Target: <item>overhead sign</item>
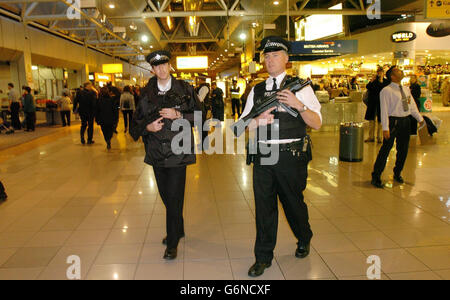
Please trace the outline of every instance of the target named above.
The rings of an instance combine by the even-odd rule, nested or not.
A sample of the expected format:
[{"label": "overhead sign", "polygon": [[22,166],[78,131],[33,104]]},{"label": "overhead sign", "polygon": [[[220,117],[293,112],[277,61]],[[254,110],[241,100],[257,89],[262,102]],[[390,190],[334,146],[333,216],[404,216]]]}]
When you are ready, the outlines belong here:
[{"label": "overhead sign", "polygon": [[95,74],[95,81],[98,82],[108,82],[112,81],[112,76],[108,74],[96,73]]},{"label": "overhead sign", "polygon": [[334,55],[353,54],[358,52],[358,40],[337,40],[335,41],[315,41],[305,42],[307,41],[292,42],[291,47],[291,54],[298,55]]},{"label": "overhead sign", "polygon": [[400,32],[395,32],[391,37],[392,42],[396,43],[400,43],[409,42],[415,40],[417,36],[415,33],[408,31],[398,31]]},{"label": "overhead sign", "polygon": [[442,21],[435,21],[431,23],[428,27],[426,32],[429,36],[436,37],[444,37],[450,35],[450,21],[444,21],[440,20]]},{"label": "overhead sign", "polygon": [[446,0],[425,0],[425,18],[428,19],[450,19],[450,1]]},{"label": "overhead sign", "polygon": [[104,64],[102,65],[103,69],[103,73],[114,74],[119,73],[123,73],[123,65],[121,64]]},{"label": "overhead sign", "polygon": [[[336,35],[343,33],[344,29],[343,16],[339,14],[332,14],[328,15],[313,15],[305,18],[295,23],[295,37],[296,41],[311,41]],[[342,10],[343,6],[341,2],[340,4],[330,7],[329,10]]]},{"label": "overhead sign", "polygon": [[177,58],[177,69],[180,70],[194,70],[207,69],[208,67],[208,56],[190,56],[182,57],[184,56],[180,56],[178,57]]}]

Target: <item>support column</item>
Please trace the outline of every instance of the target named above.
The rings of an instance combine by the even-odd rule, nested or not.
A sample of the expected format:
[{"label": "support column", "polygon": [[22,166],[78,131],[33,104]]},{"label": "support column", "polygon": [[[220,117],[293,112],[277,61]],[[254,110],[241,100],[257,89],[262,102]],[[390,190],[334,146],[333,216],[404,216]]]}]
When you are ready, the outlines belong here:
[{"label": "support column", "polygon": [[83,69],[81,69],[81,80],[82,84],[83,84],[88,81],[89,81],[89,65],[87,64],[85,64]]},{"label": "support column", "polygon": [[[394,55],[393,64],[404,66],[407,60],[410,61],[409,65],[414,65],[416,57],[416,40],[404,43],[396,43],[394,49]],[[397,31],[410,31],[417,34],[415,24],[411,23],[407,23],[403,24],[400,24],[396,27]]]},{"label": "support column", "polygon": [[24,23],[24,40],[23,55],[19,58],[18,63],[19,83],[20,85],[19,90],[24,85],[28,86],[32,89],[37,89],[34,85],[32,70],[31,48],[31,44],[30,37],[28,33],[28,29],[26,23]]}]

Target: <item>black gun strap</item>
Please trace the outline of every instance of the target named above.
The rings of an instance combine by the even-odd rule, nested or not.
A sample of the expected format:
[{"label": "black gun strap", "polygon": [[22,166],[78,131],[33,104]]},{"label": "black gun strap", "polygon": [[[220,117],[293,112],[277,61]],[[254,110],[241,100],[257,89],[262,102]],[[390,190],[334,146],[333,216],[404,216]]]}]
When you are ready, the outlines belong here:
[{"label": "black gun strap", "polygon": [[283,89],[286,84],[287,81],[290,76],[288,75],[286,75],[283,80],[280,86],[280,90]]}]

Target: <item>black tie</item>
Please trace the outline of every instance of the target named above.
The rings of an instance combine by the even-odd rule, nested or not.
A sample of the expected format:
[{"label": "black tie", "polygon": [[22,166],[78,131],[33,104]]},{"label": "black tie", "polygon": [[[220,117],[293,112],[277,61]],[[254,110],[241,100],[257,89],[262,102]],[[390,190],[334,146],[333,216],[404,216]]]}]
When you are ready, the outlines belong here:
[{"label": "black tie", "polygon": [[272,91],[274,91],[278,89],[277,84],[276,78],[273,78],[274,84],[272,88]]}]

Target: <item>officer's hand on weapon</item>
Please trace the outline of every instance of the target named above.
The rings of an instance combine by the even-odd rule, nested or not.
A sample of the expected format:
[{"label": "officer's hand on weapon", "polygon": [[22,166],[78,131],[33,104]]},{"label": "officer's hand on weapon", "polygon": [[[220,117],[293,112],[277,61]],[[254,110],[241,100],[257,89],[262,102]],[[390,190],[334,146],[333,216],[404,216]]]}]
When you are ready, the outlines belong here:
[{"label": "officer's hand on weapon", "polygon": [[178,111],[172,108],[166,108],[164,109],[163,109],[159,112],[161,116],[165,119],[168,119],[173,120],[181,118],[181,113]]},{"label": "officer's hand on weapon", "polygon": [[158,132],[163,129],[164,123],[162,122],[163,118],[163,117],[162,117],[150,124],[146,126],[147,131],[152,132]]},{"label": "officer's hand on weapon", "polygon": [[258,118],[253,119],[249,125],[249,130],[251,131],[259,127],[260,126],[264,126],[269,125],[274,123],[274,116],[272,113],[276,108],[277,107],[272,107],[272,108],[266,111],[257,117]]},{"label": "officer's hand on weapon", "polygon": [[300,110],[304,107],[303,106],[294,93],[287,89],[277,93],[277,98],[280,102],[285,104],[295,109]]}]

